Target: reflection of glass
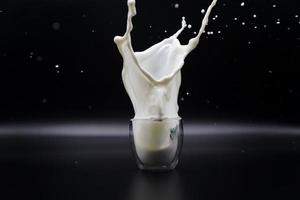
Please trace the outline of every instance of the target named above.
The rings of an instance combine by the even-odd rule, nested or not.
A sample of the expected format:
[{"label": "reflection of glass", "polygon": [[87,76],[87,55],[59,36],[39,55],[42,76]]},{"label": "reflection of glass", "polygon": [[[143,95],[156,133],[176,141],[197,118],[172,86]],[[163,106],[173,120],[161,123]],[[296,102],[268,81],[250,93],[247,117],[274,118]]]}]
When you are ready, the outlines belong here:
[{"label": "reflection of glass", "polygon": [[182,120],[179,118],[170,118],[162,120],[144,119],[135,119],[131,120],[130,125],[130,139],[132,144],[132,148],[137,161],[138,169],[147,170],[171,170],[175,168],[178,162],[179,156],[180,155],[183,141],[183,129]]},{"label": "reflection of glass", "polygon": [[168,173],[156,173],[156,174],[144,172],[138,172],[133,179],[131,187],[129,191],[128,199],[133,200],[180,200],[184,199],[183,188],[181,187],[179,174],[175,171]]}]

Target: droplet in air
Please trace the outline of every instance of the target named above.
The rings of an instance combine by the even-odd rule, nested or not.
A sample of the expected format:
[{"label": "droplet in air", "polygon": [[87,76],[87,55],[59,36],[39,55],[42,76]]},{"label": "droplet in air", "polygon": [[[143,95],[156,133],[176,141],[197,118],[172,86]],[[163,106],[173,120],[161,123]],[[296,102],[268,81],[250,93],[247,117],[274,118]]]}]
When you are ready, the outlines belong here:
[{"label": "droplet in air", "polygon": [[167,33],[167,30],[164,30],[165,33]]},{"label": "droplet in air", "polygon": [[90,31],[93,33],[96,31],[93,29]]},{"label": "droplet in air", "polygon": [[47,103],[49,101],[45,98],[43,98],[42,101],[43,104]]},{"label": "droplet in air", "polygon": [[36,59],[37,62],[42,62],[43,61],[43,57],[41,56],[37,56]]},{"label": "droplet in air", "polygon": [[57,65],[55,65],[55,68],[59,68],[60,67],[57,63]]},{"label": "droplet in air", "polygon": [[182,97],[179,99],[182,101],[184,101],[184,98]]},{"label": "droplet in air", "polygon": [[197,35],[197,32],[192,32],[196,35]]},{"label": "droplet in air", "polygon": [[235,16],[234,21],[237,21],[237,17],[236,18]]},{"label": "droplet in air", "polygon": [[188,92],[186,92],[186,94],[188,97],[190,93]]},{"label": "droplet in air", "polygon": [[174,8],[177,8],[175,9],[179,8],[179,4],[177,2],[174,6]]},{"label": "droplet in air", "polygon": [[269,70],[268,73],[271,74],[274,72],[271,70]]},{"label": "droplet in air", "polygon": [[202,9],[201,12],[203,15],[205,13],[205,9]]},{"label": "droplet in air", "polygon": [[253,18],[256,18],[258,16],[255,14],[254,13]]},{"label": "droplet in air", "polygon": [[295,15],[295,18],[298,18],[299,16],[300,15]]},{"label": "droplet in air", "polygon": [[254,25],[254,29],[257,29],[259,27],[255,26]]},{"label": "droplet in air", "polygon": [[245,24],[245,22],[242,22],[243,27]]},{"label": "droplet in air", "polygon": [[80,73],[84,73],[84,70],[80,70]]},{"label": "droplet in air", "polygon": [[61,26],[59,22],[54,22],[52,25],[53,30],[57,31],[60,30]]},{"label": "droplet in air", "polygon": [[272,7],[275,8],[278,6],[275,4],[273,4]]},{"label": "droplet in air", "polygon": [[218,31],[218,34],[221,34],[221,31]]},{"label": "droplet in air", "polygon": [[245,4],[243,1],[241,4],[241,6],[242,8]]},{"label": "droplet in air", "polygon": [[189,23],[188,28],[191,29],[192,27],[191,23],[190,25]]}]

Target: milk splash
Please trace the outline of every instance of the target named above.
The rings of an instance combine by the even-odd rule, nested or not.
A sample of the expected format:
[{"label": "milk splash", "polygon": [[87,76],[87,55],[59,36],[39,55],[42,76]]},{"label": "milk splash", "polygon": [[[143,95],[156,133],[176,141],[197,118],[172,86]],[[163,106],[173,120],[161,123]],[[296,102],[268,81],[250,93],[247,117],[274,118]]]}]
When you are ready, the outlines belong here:
[{"label": "milk splash", "polygon": [[203,20],[202,25],[196,37],[190,39],[187,45],[182,45],[177,38],[187,26],[184,16],[182,19],[182,28],[170,37],[165,39],[159,43],[142,52],[134,52],[131,42],[131,32],[133,29],[132,19],[136,14],[135,0],[128,0],[128,10],[127,29],[124,36],[115,36],[114,40],[123,58],[123,64],[122,77],[124,85],[134,107],[135,115],[134,119],[150,119],[161,120],[169,118],[178,118],[178,106],[177,102],[179,90],[181,83],[181,68],[183,67],[185,57],[198,45],[200,37],[205,30],[205,28],[208,23],[208,19],[212,9],[218,0],[213,0],[211,4],[208,8]]}]

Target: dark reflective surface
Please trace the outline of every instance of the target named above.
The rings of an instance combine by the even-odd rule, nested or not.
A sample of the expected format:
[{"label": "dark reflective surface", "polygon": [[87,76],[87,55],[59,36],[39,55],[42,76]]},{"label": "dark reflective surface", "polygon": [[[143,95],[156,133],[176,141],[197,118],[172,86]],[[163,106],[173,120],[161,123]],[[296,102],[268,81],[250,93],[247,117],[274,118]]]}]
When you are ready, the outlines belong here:
[{"label": "dark reflective surface", "polygon": [[[43,134],[23,132],[21,127],[15,134],[6,134],[2,128],[0,139],[0,179],[2,195],[6,196],[10,199],[96,199],[162,200],[217,199],[299,199],[300,177],[300,136],[295,129],[278,129],[273,133],[265,128],[263,129],[239,126],[240,134],[235,127],[226,126],[223,133],[221,132],[222,126],[215,126],[215,134],[212,127],[209,134],[200,133],[204,130],[199,126],[186,126],[183,152],[177,169],[170,173],[163,173],[155,174],[138,171],[135,165],[135,161],[131,153],[126,126],[119,129],[113,124],[109,130],[123,130],[122,135],[115,134],[111,136],[103,135],[103,129],[94,129],[81,134],[70,134],[75,131],[65,126],[57,127],[39,125],[30,127],[36,131],[40,129]],[[82,130],[79,125],[75,130]],[[200,134],[196,134],[197,127]],[[29,131],[31,128],[23,129]]]}]

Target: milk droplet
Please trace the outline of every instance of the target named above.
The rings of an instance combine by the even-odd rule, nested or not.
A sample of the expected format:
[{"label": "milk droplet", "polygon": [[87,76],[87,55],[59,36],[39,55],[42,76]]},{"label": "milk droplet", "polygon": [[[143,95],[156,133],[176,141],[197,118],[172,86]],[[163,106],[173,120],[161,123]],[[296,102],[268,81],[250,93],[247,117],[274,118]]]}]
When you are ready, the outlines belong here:
[{"label": "milk droplet", "polygon": [[279,25],[280,23],[280,21],[278,21],[275,23]]},{"label": "milk droplet", "polygon": [[189,23],[188,28],[191,29],[192,27],[191,23],[190,25]]},{"label": "milk droplet", "polygon": [[257,29],[259,27],[255,26],[254,25],[254,29]]},{"label": "milk droplet", "polygon": [[43,59],[43,57],[41,56],[37,56],[36,59],[36,61],[41,62]]},{"label": "milk droplet", "polygon": [[197,32],[192,32],[196,35],[197,35]]},{"label": "milk droplet", "polygon": [[174,6],[176,9],[179,8],[179,4],[177,2]]},{"label": "milk droplet", "polygon": [[235,16],[234,21],[237,21],[237,17],[236,18]]},{"label": "milk droplet", "polygon": [[167,30],[164,30],[165,33],[167,33]]},{"label": "milk droplet", "polygon": [[271,70],[269,70],[268,73],[271,74],[274,72]]},{"label": "milk droplet", "polygon": [[264,28],[268,27],[266,26],[268,25],[263,25]]},{"label": "milk droplet", "polygon": [[251,41],[248,41],[249,46],[251,43]]},{"label": "milk droplet", "polygon": [[180,97],[182,98],[179,100],[184,101],[184,97]]},{"label": "milk droplet", "polygon": [[80,73],[84,73],[84,70],[80,70]]},{"label": "milk droplet", "polygon": [[242,8],[245,4],[243,1],[241,4],[241,6]]},{"label": "milk droplet", "polygon": [[47,103],[49,101],[45,98],[43,98],[42,101],[43,104]]},{"label": "milk droplet", "polygon": [[254,13],[253,18],[256,18],[258,16],[255,14]]},{"label": "milk droplet", "polygon": [[57,65],[55,65],[55,68],[59,68],[60,67],[57,63]]},{"label": "milk droplet", "polygon": [[205,13],[205,9],[202,9],[201,12],[203,15]]},{"label": "milk droplet", "polygon": [[218,34],[221,34],[221,31],[218,31]]},{"label": "milk droplet", "polygon": [[58,70],[55,72],[58,74],[61,72]]},{"label": "milk droplet", "polygon": [[93,29],[90,31],[93,33],[96,31]]},{"label": "milk droplet", "polygon": [[59,22],[54,22],[52,25],[53,30],[57,31],[60,30],[61,26]]},{"label": "milk droplet", "polygon": [[299,16],[300,15],[295,15],[295,18],[298,18]]},{"label": "milk droplet", "polygon": [[150,30],[152,27],[152,25],[149,25]]},{"label": "milk droplet", "polygon": [[278,6],[275,4],[272,5],[273,9],[274,8]]},{"label": "milk droplet", "polygon": [[187,92],[186,95],[189,96],[189,92]]},{"label": "milk droplet", "polygon": [[245,22],[242,22],[243,27],[245,24]]}]

